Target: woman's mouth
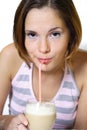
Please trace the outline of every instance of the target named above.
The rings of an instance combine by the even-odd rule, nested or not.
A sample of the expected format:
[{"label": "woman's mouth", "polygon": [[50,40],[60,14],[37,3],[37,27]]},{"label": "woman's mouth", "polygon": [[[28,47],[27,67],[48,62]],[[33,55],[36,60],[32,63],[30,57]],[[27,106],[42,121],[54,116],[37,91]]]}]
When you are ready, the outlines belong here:
[{"label": "woman's mouth", "polygon": [[48,58],[42,59],[44,58],[38,58],[39,62],[43,64],[47,64],[52,61],[50,60],[53,58]]}]

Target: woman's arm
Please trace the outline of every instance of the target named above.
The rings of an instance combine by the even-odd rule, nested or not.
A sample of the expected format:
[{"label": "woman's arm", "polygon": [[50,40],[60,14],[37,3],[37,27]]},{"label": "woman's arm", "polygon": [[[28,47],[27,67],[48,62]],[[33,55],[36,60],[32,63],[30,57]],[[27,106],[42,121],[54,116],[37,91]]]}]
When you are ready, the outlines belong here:
[{"label": "woman's arm", "polygon": [[14,45],[15,44],[10,44],[7,46],[1,51],[0,56],[0,113],[1,113],[3,112],[3,108],[8,95],[11,89],[11,84],[12,80],[16,74],[19,68],[23,61],[19,56],[17,51]]},{"label": "woman's arm", "polygon": [[[9,45],[2,50],[0,54],[0,129],[5,130],[14,130],[16,127],[16,130],[18,126],[19,128],[17,129],[22,130],[20,129],[25,130],[27,130],[27,128],[26,128],[28,124],[28,122],[24,114],[21,114],[16,116],[6,115],[2,115],[3,110],[5,102],[9,93],[11,89],[11,82],[19,67],[22,61],[18,55],[16,50],[13,44],[12,44],[10,45]],[[21,124],[19,125],[16,124]]]},{"label": "woman's arm", "polygon": [[74,128],[77,129],[87,129],[87,52],[82,52],[81,54],[80,52],[77,58],[78,63],[76,68],[77,72],[77,77],[78,81],[76,82],[80,82],[77,84],[79,84],[81,93],[79,101],[77,115],[75,124]]},{"label": "woman's arm", "polygon": [[11,57],[10,54],[9,49],[7,49],[7,47],[3,49],[0,54],[0,113],[2,114],[5,102],[10,91],[11,87],[11,72],[10,57]]}]

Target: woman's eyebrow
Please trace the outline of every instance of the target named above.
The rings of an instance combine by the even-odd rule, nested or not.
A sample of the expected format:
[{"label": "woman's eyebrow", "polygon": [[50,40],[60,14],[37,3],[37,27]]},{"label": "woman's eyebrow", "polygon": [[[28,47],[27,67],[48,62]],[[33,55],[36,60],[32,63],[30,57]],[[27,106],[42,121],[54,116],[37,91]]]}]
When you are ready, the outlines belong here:
[{"label": "woman's eyebrow", "polygon": [[63,30],[62,29],[61,27],[55,27],[51,29],[50,28],[49,32],[53,31],[57,29]]},{"label": "woman's eyebrow", "polygon": [[26,33],[30,32],[31,33],[37,33],[35,31],[31,30],[25,30]]}]

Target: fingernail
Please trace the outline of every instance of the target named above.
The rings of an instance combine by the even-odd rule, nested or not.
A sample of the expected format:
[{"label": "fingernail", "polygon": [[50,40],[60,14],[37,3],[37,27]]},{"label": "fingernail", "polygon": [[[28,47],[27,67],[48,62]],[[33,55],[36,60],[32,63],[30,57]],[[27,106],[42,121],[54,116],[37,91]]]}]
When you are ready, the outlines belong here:
[{"label": "fingernail", "polygon": [[26,121],[24,121],[24,125],[26,125],[27,127],[28,123],[27,121]]}]

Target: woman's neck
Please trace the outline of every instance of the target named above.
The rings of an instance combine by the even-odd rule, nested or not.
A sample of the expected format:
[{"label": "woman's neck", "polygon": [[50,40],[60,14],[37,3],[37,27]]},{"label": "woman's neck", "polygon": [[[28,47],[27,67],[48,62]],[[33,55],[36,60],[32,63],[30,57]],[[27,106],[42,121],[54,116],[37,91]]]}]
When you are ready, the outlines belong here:
[{"label": "woman's neck", "polygon": [[[55,95],[60,87],[60,85],[62,81],[64,73],[65,72],[61,69],[58,69],[56,72],[52,73],[43,72],[42,70],[41,75],[41,82],[42,96],[43,99],[52,99]],[[33,87],[34,93],[36,97],[37,98],[38,98],[39,92],[38,87],[39,89],[39,73],[37,68],[33,68]]]}]

